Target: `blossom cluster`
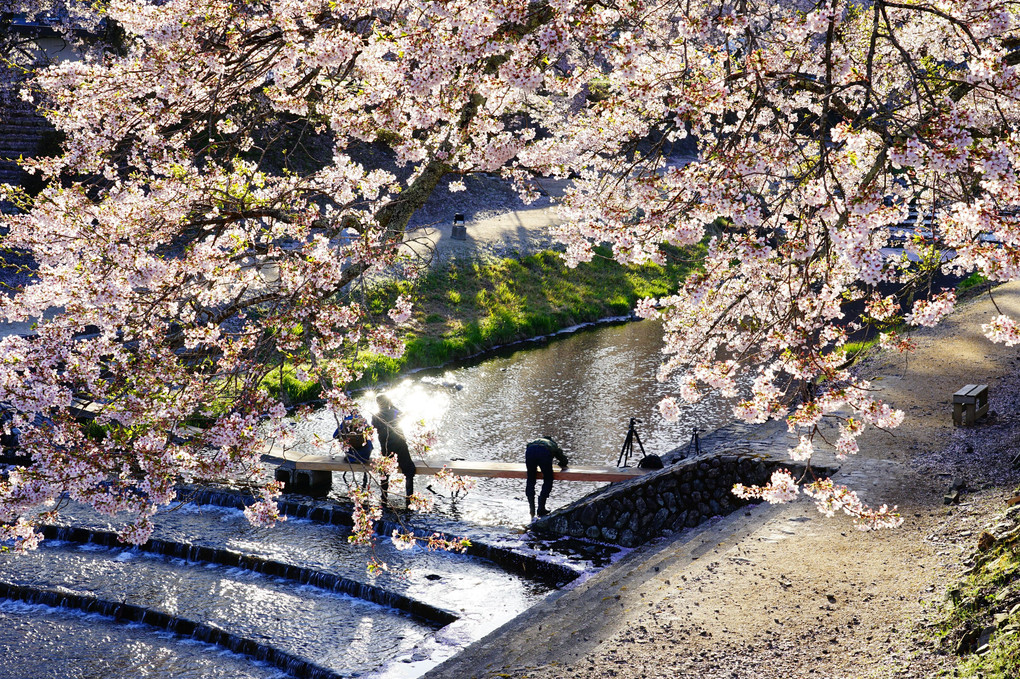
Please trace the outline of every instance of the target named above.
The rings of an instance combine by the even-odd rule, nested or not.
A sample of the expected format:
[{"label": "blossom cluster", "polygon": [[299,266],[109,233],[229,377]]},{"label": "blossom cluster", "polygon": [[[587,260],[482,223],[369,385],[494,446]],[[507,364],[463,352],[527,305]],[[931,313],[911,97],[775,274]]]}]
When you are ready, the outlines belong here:
[{"label": "blossom cluster", "polygon": [[[726,0],[608,5],[577,0],[423,0],[413,3],[298,0],[254,4],[231,0],[68,3],[124,29],[118,48],[37,69],[22,90],[66,139],[60,152],[20,161],[44,186],[34,195],[13,187],[0,189],[21,211],[0,217],[5,247],[22,249],[37,263],[32,282],[0,298],[0,320],[37,323],[36,337],[0,339],[0,399],[17,409],[31,467],[0,484],[0,537],[31,547],[37,510],[63,497],[137,518],[124,537],[145,540],[147,517],[173,499],[177,481],[216,479],[267,487],[248,516],[257,523],[274,520],[273,489],[259,462],[268,440],[287,437],[280,386],[291,377],[318,382],[338,420],[351,412],[342,389],[359,378],[357,357],[367,351],[395,358],[404,351],[396,328],[414,321],[413,292],[404,292],[388,310],[365,305],[361,292],[374,276],[395,275],[412,291],[419,267],[401,248],[410,219],[449,175],[453,200],[470,173],[500,173],[531,200],[536,175],[573,179],[559,206],[562,221],[555,231],[570,265],[590,259],[604,242],[620,263],[665,265],[678,256],[698,259],[671,296],[640,301],[637,312],[663,322],[665,360],[658,375],[691,402],[712,391],[735,399],[734,415],[752,423],[785,418],[794,434],[813,440],[824,418],[840,418],[839,454],[853,454],[864,426],[893,427],[903,418],[845,367],[847,341],[867,318],[846,317],[854,302],[877,322],[889,323],[910,298],[909,323],[934,325],[954,308],[953,293],[931,293],[930,276],[940,270],[1001,281],[1020,278],[1020,76],[1014,42],[1020,7],[988,0],[924,3],[736,3]],[[994,341],[1020,342],[1016,321],[1003,315],[984,326]],[[98,438],[66,412],[85,405],[107,435]],[[366,537],[375,513],[367,496],[355,522]],[[786,499],[792,487],[778,477],[767,497]],[[678,418],[680,405],[670,396],[659,405],[664,416]],[[681,163],[677,146],[697,139],[696,152]],[[376,149],[387,158],[383,168],[365,165]],[[906,220],[915,230],[906,240],[892,239]],[[800,442],[792,454],[807,459],[812,447]],[[4,7],[24,8],[27,0],[0,0]]]}]

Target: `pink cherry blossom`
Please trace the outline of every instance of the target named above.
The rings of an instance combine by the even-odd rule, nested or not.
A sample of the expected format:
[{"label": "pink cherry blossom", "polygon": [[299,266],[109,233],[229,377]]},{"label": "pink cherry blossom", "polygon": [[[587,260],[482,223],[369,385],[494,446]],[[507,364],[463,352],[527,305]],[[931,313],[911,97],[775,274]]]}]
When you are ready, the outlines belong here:
[{"label": "pink cherry blossom", "polygon": [[[404,352],[396,326],[412,321],[410,293],[388,310],[365,308],[362,290],[383,275],[413,282],[421,267],[400,248],[411,218],[445,180],[456,191],[471,173],[497,173],[532,201],[538,176],[569,178],[555,231],[568,265],[591,259],[604,243],[623,264],[663,264],[678,256],[695,260],[670,295],[638,303],[638,314],[662,320],[664,363],[656,376],[689,402],[713,393],[736,400],[734,415],[752,423],[783,417],[794,435],[814,441],[825,420],[846,423],[835,446],[840,454],[854,453],[863,427],[896,427],[904,413],[878,399],[846,366],[846,343],[869,319],[888,324],[908,304],[907,322],[931,326],[953,310],[953,292],[930,292],[933,272],[978,273],[993,282],[1020,279],[1020,78],[1014,42],[1019,11],[1009,3],[974,0],[936,3],[787,2],[737,3],[726,0],[608,6],[575,0],[424,0],[415,3],[296,0],[255,4],[225,0],[65,3],[86,26],[112,20],[125,31],[122,51],[92,45],[83,57],[32,71],[17,96],[36,104],[66,141],[59,153],[20,161],[44,186],[35,196],[11,186],[0,190],[20,211],[0,218],[5,246],[29,252],[36,264],[30,283],[0,297],[0,317],[9,322],[38,322],[36,339],[0,339],[0,399],[17,409],[31,466],[0,483],[0,538],[32,547],[38,509],[65,497],[135,519],[124,538],[145,540],[147,517],[173,499],[177,481],[229,481],[266,489],[248,514],[257,523],[275,520],[274,487],[260,460],[267,442],[287,439],[283,397],[268,387],[290,375],[322,384],[327,406],[339,420],[352,411],[343,389],[358,378],[357,357],[367,351],[393,358]],[[818,486],[812,492],[873,528],[895,524],[888,510],[863,510],[852,495]],[[356,540],[369,539],[377,507],[372,494],[356,498]],[[1002,316],[983,326],[990,339],[1015,345],[1020,339],[1015,320]],[[108,436],[97,437],[66,413],[71,405],[88,406]],[[765,492],[770,500],[792,499],[796,485],[780,475]],[[46,9],[58,1],[0,0],[5,11]],[[899,225],[913,215],[935,217],[903,237]],[[679,415],[675,399],[667,396],[659,408],[667,418]],[[884,343],[909,350],[910,339],[887,334]],[[13,88],[12,69],[0,72],[0,91]]]}]

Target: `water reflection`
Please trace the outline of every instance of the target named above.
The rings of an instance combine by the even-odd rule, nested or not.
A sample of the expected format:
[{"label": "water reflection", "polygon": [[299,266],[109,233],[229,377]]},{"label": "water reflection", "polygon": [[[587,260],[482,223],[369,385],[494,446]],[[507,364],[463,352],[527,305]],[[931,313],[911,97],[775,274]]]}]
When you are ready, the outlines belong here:
[{"label": "water reflection", "polygon": [[[240,570],[88,545],[51,544],[28,558],[0,557],[0,567],[9,579],[47,589],[94,592],[109,600],[138,602],[159,610],[186,613],[255,638],[273,639],[277,645],[338,670],[404,677],[416,674],[532,605],[546,589],[461,554],[399,553],[384,539],[374,553],[394,566],[413,560],[415,568],[406,576],[373,576],[374,583],[423,601],[455,610],[462,619],[435,633],[398,614],[314,588]],[[546,434],[557,439],[575,464],[615,465],[631,416],[645,420],[639,430],[648,453],[664,453],[689,441],[691,428],[713,429],[728,418],[729,404],[719,400],[688,407],[677,424],[668,424],[656,415],[656,404],[670,389],[654,379],[660,360],[661,326],[649,321],[595,329],[467,366],[405,380],[386,391],[404,413],[403,426],[422,418],[438,430],[438,443],[431,457],[521,462],[526,442]],[[142,627],[121,625],[109,620],[9,602],[0,604],[0,646],[8,659],[0,677],[101,676],[254,677],[280,676],[276,670],[212,649],[175,640]],[[366,551],[350,549],[343,529],[294,519],[269,530],[250,527],[239,511],[188,506],[157,516],[156,537],[198,545],[220,546],[326,572],[365,578]],[[476,490],[458,502],[443,496],[435,515],[422,521],[455,533],[475,526],[520,526],[529,520],[521,480],[481,480]],[[336,421],[322,412],[294,424],[307,450],[317,436],[329,444]],[[114,522],[72,505],[62,511],[62,521],[111,531]],[[589,493],[596,484],[558,483],[549,506],[556,507]],[[376,409],[374,392],[361,397],[366,416]],[[422,477],[417,488],[426,489],[430,479]],[[40,671],[33,659],[47,659]]]},{"label": "water reflection", "polygon": [[169,634],[158,632],[144,625],[126,625],[104,617],[20,602],[2,601],[0,605],[0,647],[5,651],[0,676],[22,679],[67,679],[71,677],[171,677],[178,679],[280,679],[286,675],[276,668],[204,643],[194,642],[183,643]]},{"label": "water reflection", "polygon": [[[658,322],[644,321],[585,330],[541,346],[523,349],[473,365],[404,380],[385,391],[404,413],[403,425],[422,418],[438,430],[438,442],[430,458],[522,461],[525,443],[546,434],[556,438],[574,464],[614,465],[619,457],[630,417],[640,418],[639,433],[648,453],[662,454],[689,442],[693,426],[706,431],[720,426],[730,415],[731,402],[717,398],[686,407],[677,423],[666,423],[657,413],[657,402],[671,393],[670,385],[657,382],[655,373],[661,361],[662,329]],[[527,520],[522,481],[482,480],[474,493],[453,508],[459,517],[482,524],[517,524]],[[300,439],[311,440],[317,435],[328,439],[335,425],[324,413],[296,424]],[[558,484],[551,506],[559,506],[592,491],[594,484]],[[359,399],[368,414],[375,409],[374,392]]]}]

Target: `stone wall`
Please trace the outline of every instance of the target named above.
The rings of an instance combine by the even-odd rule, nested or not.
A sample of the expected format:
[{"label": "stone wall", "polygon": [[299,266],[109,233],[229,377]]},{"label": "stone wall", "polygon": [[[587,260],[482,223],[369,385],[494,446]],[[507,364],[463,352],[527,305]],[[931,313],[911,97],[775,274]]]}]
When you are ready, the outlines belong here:
[{"label": "stone wall", "polygon": [[780,467],[790,468],[789,464],[741,448],[678,462],[639,478],[611,485],[534,522],[530,529],[538,533],[570,536],[617,544],[624,547],[634,547],[666,533],[697,525],[714,516],[727,514],[746,503],[732,494],[734,483],[749,485],[766,483],[773,471]]}]

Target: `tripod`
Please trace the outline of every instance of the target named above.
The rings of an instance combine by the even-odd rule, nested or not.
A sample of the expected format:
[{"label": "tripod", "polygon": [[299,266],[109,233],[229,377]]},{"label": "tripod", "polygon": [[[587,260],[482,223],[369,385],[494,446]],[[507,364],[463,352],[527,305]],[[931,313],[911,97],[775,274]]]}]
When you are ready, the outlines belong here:
[{"label": "tripod", "polygon": [[629,459],[633,452],[633,448],[634,440],[636,440],[644,458],[646,454],[635,425],[642,421],[634,417],[630,418],[628,431],[617,463],[617,467],[626,467]]},{"label": "tripod", "polygon": [[699,435],[698,429],[695,426],[692,430],[692,438],[687,450],[687,454],[689,455],[693,447],[695,454],[700,455],[701,451]]}]

